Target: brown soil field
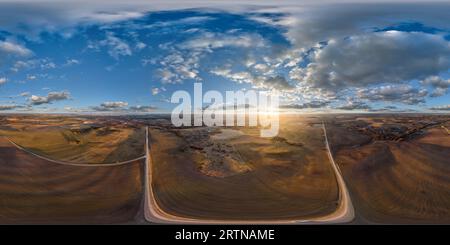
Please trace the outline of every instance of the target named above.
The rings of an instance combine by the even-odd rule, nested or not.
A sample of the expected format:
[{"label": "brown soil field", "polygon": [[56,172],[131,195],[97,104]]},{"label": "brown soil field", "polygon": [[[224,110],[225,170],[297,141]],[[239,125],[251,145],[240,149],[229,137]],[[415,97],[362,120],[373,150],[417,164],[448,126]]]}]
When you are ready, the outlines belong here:
[{"label": "brown soil field", "polygon": [[0,224],[104,224],[133,222],[141,208],[143,188],[143,160],[124,165],[103,167],[89,166],[70,166],[52,163],[38,158],[16,148],[4,138],[0,136]]},{"label": "brown soil field", "polygon": [[276,138],[260,138],[258,128],[232,129],[204,129],[200,128],[167,130],[159,128],[150,128],[153,181],[152,185],[156,200],[161,208],[170,214],[189,218],[231,220],[261,220],[304,219],[320,216],[331,213],[336,209],[338,194],[336,179],[325,149],[322,129],[308,124],[310,119],[299,117],[282,118],[281,134]]},{"label": "brown soil field", "polygon": [[6,127],[0,128],[0,136],[5,136],[22,147],[35,153],[55,160],[64,161],[75,163],[112,163],[124,161],[137,158],[144,155],[145,130],[142,128],[118,126],[113,126],[100,124],[93,126],[85,126],[82,121],[71,118],[64,118],[57,121],[43,118],[38,124],[26,117],[25,120],[16,121],[10,119]]},{"label": "brown soil field", "polygon": [[[450,137],[444,129],[439,125],[424,129],[414,137],[401,141],[374,140],[370,141],[367,136],[354,130],[347,129],[341,125],[330,123],[331,147],[334,143],[335,159],[342,169],[344,177],[350,190],[359,220],[365,223],[384,223],[427,224],[450,223]],[[405,127],[410,127],[408,122],[400,124]]]}]

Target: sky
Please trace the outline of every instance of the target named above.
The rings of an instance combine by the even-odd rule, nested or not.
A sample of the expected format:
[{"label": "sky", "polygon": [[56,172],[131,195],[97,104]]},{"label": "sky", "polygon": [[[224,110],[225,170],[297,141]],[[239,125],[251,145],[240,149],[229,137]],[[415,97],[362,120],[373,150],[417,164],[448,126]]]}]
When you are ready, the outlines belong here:
[{"label": "sky", "polygon": [[280,94],[280,108],[285,111],[314,112],[450,112],[450,3],[445,1],[430,3],[400,1],[389,3],[364,1],[341,3],[334,1],[242,1],[232,4],[227,1],[142,1],[129,2],[111,1],[67,2],[50,1],[23,1],[0,2],[0,112],[59,113],[150,113],[169,112],[177,105],[170,103],[171,94],[178,90],[193,91],[194,82],[201,82],[204,90],[241,90],[272,91]]}]

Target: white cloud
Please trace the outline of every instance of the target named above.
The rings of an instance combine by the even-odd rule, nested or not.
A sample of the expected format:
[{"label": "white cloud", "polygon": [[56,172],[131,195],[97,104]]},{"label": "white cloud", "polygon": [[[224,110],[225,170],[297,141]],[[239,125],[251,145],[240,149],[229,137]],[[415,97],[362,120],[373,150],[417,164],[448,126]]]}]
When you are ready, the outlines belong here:
[{"label": "white cloud", "polygon": [[15,62],[11,69],[14,72],[18,72],[22,70],[29,69],[39,69],[44,70],[53,69],[57,67],[57,65],[48,58],[44,58],[40,59],[20,60]]},{"label": "white cloud", "polygon": [[169,21],[158,22],[150,25],[145,26],[145,28],[156,28],[160,29],[163,27],[175,26],[186,25],[190,25],[197,24],[212,20],[214,19],[213,17],[205,16],[194,16],[192,17],[188,17],[177,20]]},{"label": "white cloud", "polygon": [[53,103],[51,102],[57,101],[66,100],[70,98],[70,93],[66,91],[63,91],[59,92],[51,92],[46,95],[48,96],[42,96],[32,95],[29,99],[32,105],[39,105]]},{"label": "white cloud", "polygon": [[415,79],[420,79],[446,71],[450,68],[450,44],[440,36],[422,33],[410,33],[393,31],[366,34],[337,40],[333,39],[324,47],[316,50],[312,56],[312,61],[306,69],[302,69],[303,74],[298,75],[309,86],[333,90],[338,90],[350,87],[364,87],[373,84],[384,83],[398,83]]},{"label": "white cloud", "polygon": [[107,32],[106,35],[106,39],[102,40],[97,44],[92,43],[87,47],[93,49],[98,49],[98,46],[102,46],[107,47],[108,51],[107,51],[110,56],[117,60],[122,56],[130,56],[132,55],[132,51],[129,45],[123,40],[117,37],[111,32]]},{"label": "white cloud", "polygon": [[285,26],[288,30],[286,35],[296,47],[307,49],[316,45],[317,43],[334,39],[342,39],[349,36],[353,36],[363,34],[378,28],[380,29],[408,21],[412,21],[442,29],[449,29],[450,25],[449,6],[445,3],[426,3],[414,2],[406,0],[409,3],[379,3],[375,4],[365,3],[335,4],[312,4],[308,6],[293,6],[289,8],[280,8],[274,11],[287,13],[285,16],[275,21],[271,20],[275,24]]},{"label": "white cloud", "polygon": [[0,77],[0,85],[5,84],[7,82],[7,78],[5,77]]},{"label": "white cloud", "polygon": [[237,72],[233,72],[229,69],[216,69],[211,71],[211,73],[216,75],[221,76],[235,82],[240,83],[247,83],[251,84],[253,88],[260,89],[273,89],[281,91],[290,90],[294,88],[283,76],[258,76],[246,71]]},{"label": "white cloud", "polygon": [[425,102],[425,98],[428,93],[425,89],[421,89],[415,88],[410,85],[404,84],[397,85],[388,85],[372,88],[359,89],[357,96],[361,99],[365,99],[371,101],[398,102],[412,105]]},{"label": "white cloud", "polygon": [[315,101],[306,102],[301,104],[293,104],[281,105],[280,108],[285,109],[311,109],[322,108],[328,106],[330,103],[330,101],[319,101],[315,100]]},{"label": "white cloud", "polygon": [[336,107],[336,109],[347,110],[367,110],[371,109],[371,107],[365,103],[361,101],[348,100],[345,104],[340,105]]},{"label": "white cloud", "polygon": [[151,112],[156,110],[158,108],[150,105],[140,105],[132,106],[128,107],[128,103],[123,101],[108,101],[110,102],[105,102],[99,105],[100,106],[95,106],[91,107],[92,110],[100,112],[140,112],[138,113],[147,112]]},{"label": "white cloud", "polygon": [[441,105],[443,106],[438,106],[428,108],[431,110],[440,111],[450,111],[450,105]]},{"label": "white cloud", "polygon": [[138,42],[136,45],[136,49],[139,50],[141,50],[145,48],[146,47],[148,46],[146,44],[142,42]]},{"label": "white cloud", "polygon": [[69,66],[82,64],[81,63],[79,60],[75,59],[68,59],[64,65],[65,66]]},{"label": "white cloud", "polygon": [[118,101],[116,102],[105,102],[100,105],[107,108],[118,108],[125,107],[129,104],[126,102]]},{"label": "white cloud", "polygon": [[420,82],[425,85],[429,85],[433,87],[434,89],[431,95],[433,97],[437,97],[445,95],[447,93],[448,89],[450,86],[450,79],[444,79],[438,76],[430,76]]},{"label": "white cloud", "polygon": [[0,41],[0,54],[7,55],[26,56],[28,56],[32,54],[32,51],[21,45],[8,41]]},{"label": "white cloud", "polygon": [[35,75],[27,75],[27,80],[33,80],[37,79],[37,76]]},{"label": "white cloud", "polygon": [[162,92],[162,91],[166,91],[167,90],[163,87],[160,88],[156,87],[154,88],[152,88],[151,93],[152,91],[152,95],[156,95]]},{"label": "white cloud", "polygon": [[93,110],[98,111],[115,111],[125,109],[128,105],[128,103],[127,102],[119,101],[109,101],[107,102],[103,102],[100,106],[96,106],[92,107]]},{"label": "white cloud", "polygon": [[0,111],[4,111],[11,110],[23,107],[23,106],[12,104],[8,104],[4,105],[0,104]]},{"label": "white cloud", "polygon": [[171,83],[173,84],[178,83],[182,83],[185,79],[201,80],[198,69],[200,65],[199,65],[201,53],[199,52],[190,52],[184,53],[177,50],[171,49],[171,53],[162,59],[159,63],[163,68],[159,68],[159,74],[162,80],[162,83]]},{"label": "white cloud", "polygon": [[138,105],[136,106],[132,106],[128,108],[128,111],[133,112],[152,112],[156,110],[157,108],[158,107],[150,106],[146,106]]},{"label": "white cloud", "polygon": [[226,35],[218,33],[205,32],[196,37],[178,45],[181,49],[194,50],[198,50],[210,52],[214,49],[226,47],[240,47],[244,48],[255,47],[263,47],[265,44],[264,39],[260,36],[256,34],[245,34],[234,36],[236,35]]},{"label": "white cloud", "polygon": [[144,13],[136,11],[126,11],[110,12],[106,12],[100,11],[102,12],[96,12],[92,14],[85,17],[87,19],[92,22],[97,22],[108,23],[115,22],[142,17]]}]

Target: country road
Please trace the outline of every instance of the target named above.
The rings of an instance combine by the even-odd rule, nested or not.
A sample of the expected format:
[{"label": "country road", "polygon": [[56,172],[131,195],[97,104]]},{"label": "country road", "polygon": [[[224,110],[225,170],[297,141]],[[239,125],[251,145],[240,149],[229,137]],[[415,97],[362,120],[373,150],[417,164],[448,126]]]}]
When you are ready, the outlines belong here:
[{"label": "country road", "polygon": [[152,167],[151,150],[149,146],[148,127],[146,129],[146,147],[145,174],[145,192],[144,211],[146,220],[153,223],[168,224],[326,224],[347,223],[352,221],[355,217],[353,205],[347,188],[338,166],[334,160],[330,149],[326,132],[325,123],[322,124],[324,133],[325,143],[330,161],[334,170],[339,190],[339,203],[337,209],[331,214],[320,217],[304,220],[281,220],[245,220],[241,221],[237,220],[216,220],[196,219],[176,216],[166,212],[161,208],[159,206],[155,198],[152,188]]},{"label": "country road", "polygon": [[146,156],[141,156],[137,158],[125,161],[112,163],[78,163],[63,161],[47,158],[49,157],[42,156],[33,152],[28,150],[29,149],[24,148],[8,138],[9,137],[5,137],[9,142],[17,148],[25,152],[41,159],[54,163],[64,165],[74,166],[91,167],[98,167],[100,166],[105,167],[109,167],[122,165],[137,161],[146,158]]},{"label": "country road", "polygon": [[322,124],[327,152],[331,164],[335,174],[339,190],[338,208],[332,213],[324,216],[302,220],[291,219],[285,220],[281,219],[277,220],[218,220],[196,219],[176,216],[168,213],[159,207],[154,195],[152,187],[152,165],[151,150],[149,142],[148,126],[146,129],[145,155],[138,158],[122,162],[107,164],[99,164],[75,163],[60,161],[41,156],[24,148],[7,138],[8,141],[17,148],[34,156],[50,162],[64,165],[88,167],[100,166],[104,167],[121,165],[137,161],[145,158],[144,173],[144,200],[143,211],[145,220],[152,223],[167,224],[327,224],[346,223],[350,222],[355,218],[355,214],[352,202],[347,188],[338,165],[335,162],[330,149],[327,136],[325,124]]}]

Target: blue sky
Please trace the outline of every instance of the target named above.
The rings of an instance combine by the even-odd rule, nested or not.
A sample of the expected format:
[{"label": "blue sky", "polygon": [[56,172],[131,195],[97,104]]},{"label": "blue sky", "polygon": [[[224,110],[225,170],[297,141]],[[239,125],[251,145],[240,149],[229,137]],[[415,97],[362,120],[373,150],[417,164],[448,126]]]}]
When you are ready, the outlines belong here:
[{"label": "blue sky", "polygon": [[212,1],[201,1],[201,4],[183,6],[183,2],[169,6],[133,4],[108,5],[102,2],[88,7],[66,6],[62,4],[26,4],[0,3],[0,46],[0,112],[60,112],[141,113],[170,111],[175,105],[168,101],[175,90],[193,91],[193,82],[202,82],[204,90],[243,90],[250,89],[276,91],[282,94],[281,102],[283,109],[309,112],[322,111],[449,111],[450,63],[450,5],[445,3],[423,5],[410,3],[382,4],[337,5],[333,4],[302,5],[289,2],[275,6],[253,2],[240,6],[214,5]]}]

